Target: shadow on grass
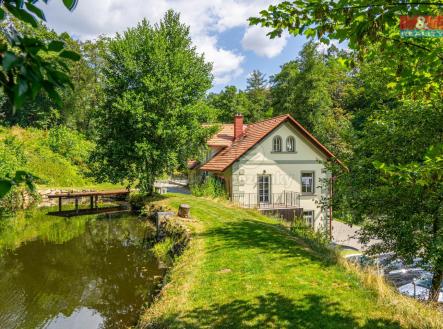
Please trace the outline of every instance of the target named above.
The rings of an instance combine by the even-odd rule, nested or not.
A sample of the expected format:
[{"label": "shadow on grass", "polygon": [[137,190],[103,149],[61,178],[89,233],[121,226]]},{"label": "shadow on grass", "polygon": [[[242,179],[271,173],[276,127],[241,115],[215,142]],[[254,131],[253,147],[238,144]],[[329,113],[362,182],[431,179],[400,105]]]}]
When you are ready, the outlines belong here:
[{"label": "shadow on grass", "polygon": [[213,304],[205,308],[199,308],[187,313],[179,319],[173,316],[157,324],[156,328],[168,328],[173,321],[173,327],[193,329],[202,328],[212,328],[216,329],[227,328],[280,328],[284,329],[295,328],[315,329],[322,328],[358,328],[363,329],[386,328],[401,328],[400,323],[381,318],[374,318],[364,321],[353,316],[351,312],[346,310],[337,302],[332,302],[321,296],[310,294],[295,302],[277,293],[272,293],[257,297],[252,301],[236,300],[227,304]]},{"label": "shadow on grass", "polygon": [[[221,242],[216,248],[214,245],[209,248],[209,252],[220,251],[220,249],[231,249],[235,250],[242,249],[262,249],[263,252],[271,254],[277,257],[287,257],[291,258],[298,257],[302,257],[309,261],[318,262],[328,266],[336,264],[336,259],[326,254],[320,255],[307,246],[300,245],[303,241],[292,236],[277,224],[272,224],[250,219],[245,219],[234,222],[226,222],[221,226],[208,229],[202,236],[206,238],[217,240]],[[303,265],[301,259],[297,260],[298,265]]]}]

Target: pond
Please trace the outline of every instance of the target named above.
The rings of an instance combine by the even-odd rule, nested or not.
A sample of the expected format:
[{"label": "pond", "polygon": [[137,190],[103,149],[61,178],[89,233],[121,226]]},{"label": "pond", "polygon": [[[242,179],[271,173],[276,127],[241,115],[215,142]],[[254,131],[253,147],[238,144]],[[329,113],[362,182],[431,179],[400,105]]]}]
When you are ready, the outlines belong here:
[{"label": "pond", "polygon": [[14,232],[5,232],[8,228],[2,228],[0,239],[7,242],[10,247],[16,239],[15,248],[3,249],[0,256],[0,328],[36,328],[91,329],[124,328],[135,325],[141,312],[146,304],[152,300],[152,296],[161,281],[164,271],[154,256],[145,246],[144,239],[152,230],[146,223],[128,215],[111,219],[93,217],[57,218],[42,215],[40,211],[37,217],[29,216],[13,225],[21,227]]}]

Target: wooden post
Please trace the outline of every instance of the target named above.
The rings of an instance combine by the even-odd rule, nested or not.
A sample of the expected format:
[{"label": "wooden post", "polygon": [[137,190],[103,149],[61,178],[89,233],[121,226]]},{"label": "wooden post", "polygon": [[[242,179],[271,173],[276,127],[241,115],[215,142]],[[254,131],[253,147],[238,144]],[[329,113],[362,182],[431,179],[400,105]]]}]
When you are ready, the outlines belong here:
[{"label": "wooden post", "polygon": [[62,210],[62,197],[59,197],[58,203],[59,211],[60,213]]},{"label": "wooden post", "polygon": [[78,204],[78,199],[76,196],[75,201],[75,210],[77,214],[79,209]]},{"label": "wooden post", "polygon": [[90,209],[93,209],[94,207],[94,197],[92,196],[90,196]]},{"label": "wooden post", "polygon": [[179,206],[178,215],[179,217],[186,218],[190,218],[190,206],[186,204],[182,204]]},{"label": "wooden post", "polygon": [[95,208],[98,209],[98,195],[95,195]]}]

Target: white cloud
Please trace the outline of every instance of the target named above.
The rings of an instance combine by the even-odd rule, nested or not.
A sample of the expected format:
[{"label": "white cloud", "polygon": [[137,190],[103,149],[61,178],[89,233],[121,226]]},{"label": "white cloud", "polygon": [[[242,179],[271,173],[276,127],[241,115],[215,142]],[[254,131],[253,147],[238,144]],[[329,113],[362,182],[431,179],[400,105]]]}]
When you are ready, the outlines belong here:
[{"label": "white cloud", "polygon": [[[123,1],[115,0],[98,0],[92,1],[80,0],[76,9],[73,13],[68,12],[59,0],[49,2],[47,6],[41,5],[45,12],[49,26],[59,32],[67,31],[72,35],[82,40],[92,39],[102,34],[107,35],[112,35],[117,32],[123,32],[129,27],[135,26],[144,17],[152,23],[158,22],[167,10],[171,8],[180,13],[182,21],[190,26],[191,36],[199,52],[204,53],[207,61],[213,62],[215,80],[215,84],[225,84],[243,72],[241,65],[245,57],[237,51],[219,46],[218,41],[221,32],[237,27],[248,27],[247,18],[258,14],[260,10],[267,8],[274,0],[260,0],[256,1],[244,0],[130,0]],[[267,40],[270,45],[266,46],[265,56],[271,57],[282,50],[287,41],[269,41],[263,30],[251,37],[251,28],[247,28],[244,39],[249,46],[244,48],[259,52]],[[260,43],[257,47],[252,44],[255,40]]]},{"label": "white cloud", "polygon": [[276,55],[280,54],[286,45],[288,36],[287,35],[283,35],[279,38],[270,39],[266,34],[270,31],[269,29],[256,26],[253,26],[248,28],[242,39],[242,45],[244,49],[253,51],[257,54],[261,56],[265,56],[269,58],[275,57]]}]

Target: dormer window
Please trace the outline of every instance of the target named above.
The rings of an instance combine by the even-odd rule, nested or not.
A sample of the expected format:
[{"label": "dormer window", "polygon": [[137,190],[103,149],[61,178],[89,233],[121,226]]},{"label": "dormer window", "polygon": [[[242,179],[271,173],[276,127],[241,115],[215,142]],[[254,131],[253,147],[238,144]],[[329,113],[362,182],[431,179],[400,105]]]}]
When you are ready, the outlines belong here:
[{"label": "dormer window", "polygon": [[282,140],[280,136],[275,136],[273,139],[273,152],[282,152]]},{"label": "dormer window", "polygon": [[289,152],[295,152],[295,141],[294,137],[290,136],[288,138],[287,136],[286,143],[286,151]]}]

